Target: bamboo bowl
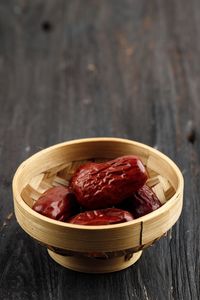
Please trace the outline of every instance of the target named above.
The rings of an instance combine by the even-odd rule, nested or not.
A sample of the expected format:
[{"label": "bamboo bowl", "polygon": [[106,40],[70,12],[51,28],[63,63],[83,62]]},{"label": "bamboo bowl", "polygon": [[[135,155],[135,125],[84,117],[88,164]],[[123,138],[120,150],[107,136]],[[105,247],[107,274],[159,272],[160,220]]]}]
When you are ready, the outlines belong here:
[{"label": "bamboo bowl", "polygon": [[[117,138],[88,138],[61,143],[43,150],[32,156],[21,164],[14,175],[13,184],[13,192],[15,213],[18,222],[25,232],[40,243],[47,247],[49,255],[57,262],[63,266],[80,272],[99,273],[114,272],[128,267],[136,262],[141,255],[142,250],[150,246],[167,232],[175,223],[178,219],[181,213],[183,200],[183,178],[181,172],[172,160],[160,152],[146,145],[129,140]],[[88,160],[101,161],[115,158],[120,156],[134,154],[139,156],[146,167],[149,174],[149,183],[164,203],[162,207],[149,214],[129,222],[112,225],[90,226],[86,226],[66,223],[50,219],[34,211],[31,207],[41,194],[50,187],[58,185],[67,185],[68,181],[79,165]]]}]

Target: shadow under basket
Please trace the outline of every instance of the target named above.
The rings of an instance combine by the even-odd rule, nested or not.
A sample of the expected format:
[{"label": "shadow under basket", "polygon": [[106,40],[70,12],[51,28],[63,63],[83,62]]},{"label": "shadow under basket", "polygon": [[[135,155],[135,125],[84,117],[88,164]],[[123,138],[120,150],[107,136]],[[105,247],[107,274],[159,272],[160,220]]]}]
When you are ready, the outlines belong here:
[{"label": "shadow under basket", "polygon": [[[48,252],[52,259],[67,268],[82,272],[95,273],[102,273],[118,271],[128,267],[136,262],[142,254],[142,250],[150,246],[163,236],[175,223],[178,219],[181,213],[183,200],[183,177],[180,171],[173,161],[159,151],[140,143],[129,140],[116,138],[90,138],[86,139],[76,140],[66,142],[50,147],[39,152],[29,158],[20,165],[15,174],[13,181],[13,192],[15,213],[17,220],[20,225],[29,235],[40,243],[48,248]],[[153,212],[132,221],[112,225],[90,226],[79,225],[56,221],[39,214],[32,209],[33,204],[40,196],[44,192],[53,186],[62,185],[67,186],[71,177],[79,166],[88,161],[100,162],[119,157],[125,155],[136,155],[140,157],[144,164],[148,172],[149,176],[147,183],[155,192],[163,204],[160,208]]]}]

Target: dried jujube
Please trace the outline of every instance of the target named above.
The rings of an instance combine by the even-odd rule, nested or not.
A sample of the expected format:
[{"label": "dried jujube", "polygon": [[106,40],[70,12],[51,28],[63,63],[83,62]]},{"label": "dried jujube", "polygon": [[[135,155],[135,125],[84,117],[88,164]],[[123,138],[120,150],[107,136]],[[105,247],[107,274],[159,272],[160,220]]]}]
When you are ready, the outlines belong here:
[{"label": "dried jujube", "polygon": [[153,191],[149,186],[145,184],[143,187],[142,187],[129,198],[124,201],[121,205],[122,208],[126,209],[131,212],[134,216],[136,218],[143,216],[157,209],[162,205],[160,201],[156,195]]},{"label": "dried jujube", "polygon": [[80,205],[88,209],[94,209],[107,208],[116,205],[121,202],[126,198],[129,197],[140,188],[143,186],[147,179],[147,173],[145,168],[142,162],[137,156],[130,155],[128,156],[123,156],[113,160],[102,163],[88,163],[80,167],[77,171],[72,178],[71,183],[71,187],[75,194],[78,202]]},{"label": "dried jujube", "polygon": [[102,225],[115,224],[130,221],[134,219],[145,215],[157,209],[162,205],[158,198],[151,188],[146,183],[148,177],[147,172],[141,160],[137,156],[130,155],[117,158],[113,160],[101,163],[87,163],[79,167],[71,179],[69,187],[60,186],[54,187],[46,191],[36,202],[33,206],[34,210],[43,215],[56,220],[82,225]]},{"label": "dried jujube", "polygon": [[74,193],[70,191],[68,187],[58,186],[51,188],[44,193],[35,203],[32,208],[37,212],[43,215],[56,220],[63,221],[67,221],[67,219],[79,211],[78,209],[78,205],[77,205]]},{"label": "dried jujube", "polygon": [[133,220],[133,216],[127,211],[115,208],[106,208],[108,209],[104,209],[87,211],[80,213],[69,220],[67,221],[70,223],[82,225],[104,225],[115,224],[123,222],[125,222]]}]

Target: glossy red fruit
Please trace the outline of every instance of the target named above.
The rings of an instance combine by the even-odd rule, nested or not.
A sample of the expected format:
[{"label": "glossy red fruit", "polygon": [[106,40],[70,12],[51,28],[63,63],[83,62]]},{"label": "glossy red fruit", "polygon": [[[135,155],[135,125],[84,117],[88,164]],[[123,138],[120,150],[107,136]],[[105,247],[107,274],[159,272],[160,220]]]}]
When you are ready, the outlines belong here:
[{"label": "glossy red fruit", "polygon": [[49,189],[39,198],[33,206],[32,208],[37,212],[43,215],[53,219],[61,221],[65,221],[71,216],[78,211],[77,210],[75,195],[69,189],[69,188],[61,186],[57,186]]},{"label": "glossy red fruit", "polygon": [[130,211],[134,216],[136,218],[143,216],[157,209],[162,205],[160,201],[156,195],[149,186],[145,185],[141,188],[136,192],[135,192],[133,196],[125,201],[125,205],[124,207]]},{"label": "glossy red fruit", "polygon": [[87,211],[80,213],[68,221],[70,223],[82,225],[106,225],[113,224],[130,221],[133,220],[133,216],[127,211],[115,208],[106,208],[108,209],[104,209]]},{"label": "glossy red fruit", "polygon": [[80,167],[72,178],[71,182],[71,186],[77,198],[78,203],[82,206],[88,209],[94,209],[107,208],[115,205],[119,203],[125,199],[125,198],[129,197],[140,188],[143,186],[147,179],[147,173],[144,166],[139,158],[135,156],[123,156],[113,160],[102,163],[88,163]]}]

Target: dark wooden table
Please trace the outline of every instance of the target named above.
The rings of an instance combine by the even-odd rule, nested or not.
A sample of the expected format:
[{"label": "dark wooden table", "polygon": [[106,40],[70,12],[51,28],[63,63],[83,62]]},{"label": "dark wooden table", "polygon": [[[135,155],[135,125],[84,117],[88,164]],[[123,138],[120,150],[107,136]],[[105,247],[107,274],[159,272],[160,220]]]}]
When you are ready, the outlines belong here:
[{"label": "dark wooden table", "polygon": [[[0,190],[0,300],[33,300],[60,299],[109,300],[136,299],[155,300],[176,299],[195,300],[200,299],[200,183],[199,177],[200,145],[199,127],[200,105],[200,2],[196,0],[157,0],[141,1],[117,0],[60,0],[52,1],[0,0],[0,7]],[[21,230],[14,217],[11,186],[13,174],[20,162],[41,149],[59,142],[78,137],[110,136],[123,137],[143,142],[159,149],[171,157],[180,166],[185,178],[185,188],[184,207],[182,215],[170,234],[145,251],[137,264],[123,271],[111,274],[97,275],[77,273],[63,268],[52,261],[46,251]]]}]

